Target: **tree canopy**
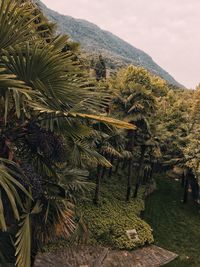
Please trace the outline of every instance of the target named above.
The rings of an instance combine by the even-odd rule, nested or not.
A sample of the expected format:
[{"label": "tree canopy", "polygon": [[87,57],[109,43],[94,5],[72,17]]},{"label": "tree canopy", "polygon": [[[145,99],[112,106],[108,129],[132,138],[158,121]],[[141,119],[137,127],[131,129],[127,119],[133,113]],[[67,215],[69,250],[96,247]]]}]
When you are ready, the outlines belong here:
[{"label": "tree canopy", "polygon": [[[197,182],[200,174],[200,145],[198,137],[200,130],[200,91],[199,86],[195,92],[184,89],[173,90],[167,82],[140,67],[129,66],[120,70],[109,78],[106,77],[106,65],[101,55],[94,67],[97,76],[91,77],[87,66],[80,55],[79,45],[71,41],[68,36],[56,34],[55,26],[49,22],[35,4],[30,1],[0,0],[0,263],[6,265],[7,261],[14,263],[19,267],[32,267],[37,253],[44,245],[61,237],[76,242],[80,242],[80,236],[84,237],[85,224],[75,206],[86,197],[91,199],[95,208],[101,207],[102,202],[101,188],[105,186],[105,179],[112,179],[117,183],[116,177],[120,174],[126,177],[123,207],[135,207],[131,202],[133,198],[141,197],[142,188],[152,183],[154,172],[161,167],[178,165],[194,174]],[[143,225],[148,237],[141,233],[142,239],[140,245],[153,240],[149,226],[143,223],[137,212],[132,215],[137,225]],[[134,248],[137,244],[124,242],[122,237],[119,247]],[[113,244],[119,244],[114,239]]]}]

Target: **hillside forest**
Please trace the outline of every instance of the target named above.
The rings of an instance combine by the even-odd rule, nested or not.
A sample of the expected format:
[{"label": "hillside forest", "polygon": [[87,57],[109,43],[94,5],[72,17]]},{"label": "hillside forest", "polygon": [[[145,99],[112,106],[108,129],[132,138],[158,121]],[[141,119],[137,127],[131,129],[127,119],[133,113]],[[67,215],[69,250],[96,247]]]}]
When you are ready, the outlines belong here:
[{"label": "hillside forest", "polygon": [[[103,57],[99,55],[93,58],[82,57],[79,45],[65,35],[57,35],[56,26],[47,19],[34,3],[27,0],[0,0],[0,262],[1,266],[13,265],[19,267],[27,267],[34,266],[35,258],[39,251],[50,250],[57,246],[71,246],[75,243],[97,244],[114,248],[131,250],[154,242],[154,233],[151,226],[141,214],[145,208],[145,197],[156,183],[155,178],[159,175],[163,174],[158,183],[165,185],[166,173],[178,168],[181,192],[180,201],[182,205],[199,206],[200,144],[198,133],[200,133],[200,85],[194,91],[172,85],[143,68],[132,65],[117,70],[107,77],[108,71]],[[126,229],[137,229],[138,238],[131,240],[126,235]]]}]

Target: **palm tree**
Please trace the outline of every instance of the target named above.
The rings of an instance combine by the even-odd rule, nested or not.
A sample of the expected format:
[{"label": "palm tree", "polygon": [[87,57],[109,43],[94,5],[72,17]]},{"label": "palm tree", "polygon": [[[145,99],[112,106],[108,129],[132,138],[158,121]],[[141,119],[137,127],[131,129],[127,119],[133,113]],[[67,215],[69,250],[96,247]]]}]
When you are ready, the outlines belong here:
[{"label": "palm tree", "polygon": [[[131,124],[101,115],[107,104],[107,98],[95,91],[95,85],[94,81],[89,80],[73,51],[73,46],[67,49],[68,37],[64,36],[54,36],[50,25],[35,5],[28,1],[1,0],[0,5],[0,98],[1,103],[0,114],[0,171],[1,175],[0,182],[0,237],[6,235],[7,240],[10,240],[10,250],[1,250],[0,261],[6,260],[15,254],[17,267],[28,267],[33,266],[35,257],[40,245],[58,236],[68,237],[74,232],[76,227],[73,220],[74,216],[74,200],[79,189],[87,185],[85,181],[86,173],[82,175],[84,179],[79,179],[86,162],[92,162],[96,165],[106,163],[104,157],[98,153],[88,141],[89,137],[93,134],[93,129],[88,121],[97,120],[121,128],[133,129]],[[72,182],[68,181],[71,176],[75,177]]]},{"label": "palm tree", "polygon": [[[126,150],[133,154],[134,150],[138,150],[138,147],[140,147],[138,162],[137,174],[135,188],[134,197],[136,197],[143,175],[143,171],[146,148],[146,142],[151,138],[150,121],[151,117],[155,110],[156,100],[154,95],[150,89],[145,87],[147,82],[150,86],[150,80],[149,76],[146,77],[147,73],[145,71],[132,67],[130,67],[126,70],[122,71],[116,79],[121,79],[117,82],[120,86],[119,90],[116,94],[113,105],[116,109],[115,111],[120,118],[125,118],[125,120],[135,125],[136,129],[128,130],[126,138],[127,139]],[[129,201],[131,194],[132,174],[133,164],[134,158],[130,158],[128,164],[127,189],[126,200]]]},{"label": "palm tree", "polygon": [[123,148],[123,146],[120,141],[121,141],[121,137],[122,131],[102,122],[98,122],[94,124],[93,125],[93,126],[96,131],[96,137],[94,141],[96,148],[100,155],[101,155],[108,161],[105,161],[102,165],[98,164],[97,168],[96,181],[96,185],[94,197],[93,202],[96,206],[97,205],[99,204],[100,196],[100,192],[101,180],[104,176],[106,174],[106,170],[109,169],[109,178],[110,178],[112,174],[112,170],[114,163],[114,159],[116,158],[120,158],[121,156],[121,152]]}]

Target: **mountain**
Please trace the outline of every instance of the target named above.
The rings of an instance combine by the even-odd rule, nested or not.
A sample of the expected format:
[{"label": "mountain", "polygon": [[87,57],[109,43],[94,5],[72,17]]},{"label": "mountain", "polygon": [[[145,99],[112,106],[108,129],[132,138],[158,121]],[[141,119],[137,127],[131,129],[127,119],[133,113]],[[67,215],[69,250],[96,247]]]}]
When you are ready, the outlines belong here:
[{"label": "mountain", "polygon": [[102,54],[110,68],[114,68],[124,66],[130,64],[143,67],[147,69],[152,73],[164,79],[171,84],[180,87],[184,87],[179,83],[167,72],[154,62],[152,58],[147,54],[141,50],[133,46],[111,33],[107,31],[103,30],[94,24],[82,19],[76,19],[72,17],[64,15],[59,14],[59,13],[48,8],[39,0],[32,0],[40,7],[43,12],[49,19],[51,21],[57,23],[58,31],[62,33],[67,34],[71,37],[73,41],[79,42],[81,44],[81,48],[88,54]]}]

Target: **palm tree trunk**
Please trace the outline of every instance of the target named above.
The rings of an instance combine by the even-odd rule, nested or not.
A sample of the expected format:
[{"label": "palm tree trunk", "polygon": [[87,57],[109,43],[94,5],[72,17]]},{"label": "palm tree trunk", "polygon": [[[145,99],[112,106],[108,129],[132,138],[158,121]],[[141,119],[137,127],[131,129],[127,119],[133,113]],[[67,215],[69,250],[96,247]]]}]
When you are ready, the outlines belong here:
[{"label": "palm tree trunk", "polygon": [[142,171],[144,160],[145,153],[146,149],[146,146],[142,145],[141,148],[141,154],[139,162],[138,175],[136,181],[134,194],[134,198],[136,198],[138,194],[138,192],[141,182],[142,175]]},{"label": "palm tree trunk", "polygon": [[199,194],[199,186],[196,178],[194,176],[190,183],[192,191],[192,197],[194,202],[196,202],[198,200]]},{"label": "palm tree trunk", "polygon": [[142,184],[145,185],[146,185],[146,184],[148,180],[149,173],[149,169],[148,168],[144,170],[144,176],[143,174]]},{"label": "palm tree trunk", "polygon": [[155,164],[153,161],[151,164],[151,168],[149,172],[149,175],[148,180],[151,181],[152,181],[154,172],[155,170]]},{"label": "palm tree trunk", "polygon": [[183,203],[187,203],[188,198],[188,194],[189,182],[188,178],[186,178],[184,189]]},{"label": "palm tree trunk", "polygon": [[185,181],[185,173],[183,172],[181,179],[181,185],[184,189]]},{"label": "palm tree trunk", "polygon": [[134,196],[132,197],[137,198],[138,193],[140,185],[140,183],[138,181],[135,186]]},{"label": "palm tree trunk", "polygon": [[128,172],[127,187],[126,200],[127,202],[130,201],[131,191],[132,173],[132,159],[129,159],[128,168]]},{"label": "palm tree trunk", "polygon": [[150,155],[150,166],[151,166],[149,171],[148,174],[147,182],[151,182],[152,180],[155,169],[155,162],[152,155]]},{"label": "palm tree trunk", "polygon": [[110,162],[112,165],[109,170],[109,178],[111,178],[113,169],[114,156],[112,154],[110,161]]},{"label": "palm tree trunk", "polygon": [[115,173],[118,173],[118,170],[120,165],[120,161],[121,160],[117,159],[117,165],[116,163]]},{"label": "palm tree trunk", "polygon": [[97,205],[99,204],[100,192],[100,185],[102,174],[102,168],[103,170],[102,166],[98,165],[97,169],[96,184],[95,192],[93,202],[96,206]]},{"label": "palm tree trunk", "polygon": [[106,173],[107,169],[106,167],[102,167],[102,173],[101,178],[103,179]]},{"label": "palm tree trunk", "polygon": [[[100,169],[101,175],[100,179],[103,179],[106,174],[106,173],[108,169],[104,166],[105,167],[101,167]],[[103,156],[107,159],[108,156],[107,153],[102,153]],[[97,171],[98,173],[98,168],[101,166],[97,167]]]},{"label": "palm tree trunk", "polygon": [[125,159],[124,158],[122,166],[122,170],[124,170],[126,168],[127,164],[127,160]]}]

